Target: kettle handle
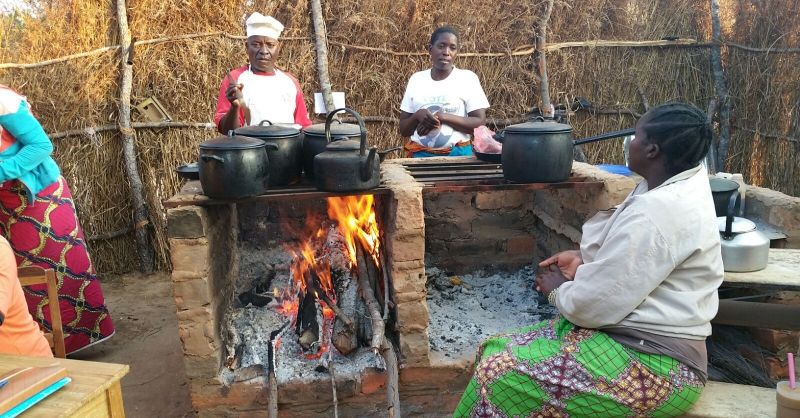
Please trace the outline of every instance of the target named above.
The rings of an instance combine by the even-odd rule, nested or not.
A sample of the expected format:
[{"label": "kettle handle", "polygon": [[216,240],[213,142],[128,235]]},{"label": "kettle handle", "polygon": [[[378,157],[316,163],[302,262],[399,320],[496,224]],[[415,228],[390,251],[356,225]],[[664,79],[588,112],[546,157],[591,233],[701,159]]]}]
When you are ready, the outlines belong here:
[{"label": "kettle handle", "polygon": [[344,107],[336,109],[329,113],[327,117],[326,116],[325,129],[326,140],[329,144],[331,141],[330,125],[335,114],[343,111],[350,114],[355,118],[359,125],[360,131],[360,156],[365,156],[367,143],[366,136],[366,130],[362,116],[359,113],[352,109]]},{"label": "kettle handle", "polygon": [[742,199],[738,191],[739,190],[734,190],[732,194],[729,199],[726,214],[726,223],[725,230],[723,234],[723,239],[731,239],[733,235],[732,232],[732,226],[735,210],[736,204]]}]

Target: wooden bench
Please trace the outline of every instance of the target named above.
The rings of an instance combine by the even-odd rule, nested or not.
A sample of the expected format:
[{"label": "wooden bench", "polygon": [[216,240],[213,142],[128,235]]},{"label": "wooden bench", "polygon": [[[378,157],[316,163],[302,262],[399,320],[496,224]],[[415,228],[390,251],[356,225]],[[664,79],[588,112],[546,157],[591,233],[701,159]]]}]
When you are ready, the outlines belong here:
[{"label": "wooden bench", "polygon": [[695,418],[771,418],[775,417],[777,405],[776,396],[776,390],[767,388],[709,381],[706,386],[699,400],[694,406],[684,417]]}]

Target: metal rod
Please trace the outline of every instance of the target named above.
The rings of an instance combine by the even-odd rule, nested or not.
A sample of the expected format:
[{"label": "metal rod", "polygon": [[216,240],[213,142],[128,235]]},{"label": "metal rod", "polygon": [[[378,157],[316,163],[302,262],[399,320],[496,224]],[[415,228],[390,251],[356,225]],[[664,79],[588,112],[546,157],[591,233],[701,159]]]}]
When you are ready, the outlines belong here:
[{"label": "metal rod", "polygon": [[574,145],[580,145],[588,143],[596,142],[608,139],[610,139],[632,135],[636,132],[634,128],[628,128],[626,129],[609,132],[602,134],[574,141]]}]

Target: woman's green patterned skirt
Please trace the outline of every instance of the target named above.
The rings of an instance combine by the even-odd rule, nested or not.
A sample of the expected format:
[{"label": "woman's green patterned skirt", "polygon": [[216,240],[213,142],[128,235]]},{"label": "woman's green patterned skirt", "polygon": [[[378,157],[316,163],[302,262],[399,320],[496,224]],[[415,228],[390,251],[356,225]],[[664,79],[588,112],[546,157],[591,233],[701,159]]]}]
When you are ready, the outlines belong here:
[{"label": "woman's green patterned skirt", "polygon": [[669,356],[641,353],[623,346],[601,331],[579,328],[563,318],[557,318],[489,338],[480,347],[474,376],[470,381],[454,414],[455,417],[672,417],[685,413],[698,399],[704,387],[703,381],[688,367]]}]

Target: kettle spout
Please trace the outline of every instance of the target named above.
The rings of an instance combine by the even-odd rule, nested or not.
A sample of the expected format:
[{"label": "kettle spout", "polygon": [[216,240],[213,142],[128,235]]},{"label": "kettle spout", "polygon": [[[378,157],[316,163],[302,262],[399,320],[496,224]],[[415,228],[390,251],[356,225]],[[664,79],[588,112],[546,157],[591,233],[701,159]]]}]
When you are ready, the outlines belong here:
[{"label": "kettle spout", "polygon": [[377,147],[371,147],[366,158],[367,159],[361,159],[360,173],[362,182],[366,182],[370,180],[373,174],[372,167],[375,160],[376,155],[377,151]]}]

